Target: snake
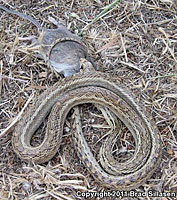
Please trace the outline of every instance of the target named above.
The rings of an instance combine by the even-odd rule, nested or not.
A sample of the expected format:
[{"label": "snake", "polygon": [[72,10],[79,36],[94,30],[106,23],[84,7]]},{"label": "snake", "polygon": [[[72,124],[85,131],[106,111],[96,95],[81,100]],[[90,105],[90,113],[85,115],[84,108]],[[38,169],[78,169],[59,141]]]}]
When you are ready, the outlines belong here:
[{"label": "snake", "polygon": [[[15,127],[12,137],[12,144],[14,152],[23,160],[27,162],[33,161],[35,163],[44,163],[50,160],[56,153],[61,143],[62,139],[64,124],[66,118],[70,110],[73,108],[75,109],[76,121],[76,128],[72,135],[73,140],[76,151],[79,157],[92,176],[104,187],[120,190],[130,190],[135,189],[145,183],[152,175],[160,164],[162,155],[160,134],[154,121],[134,95],[125,87],[117,77],[109,74],[98,71],[80,71],[82,72],[64,78],[60,80],[52,86],[47,89],[40,95],[33,102]],[[123,162],[117,163],[117,160],[110,154],[116,132],[107,137],[103,145],[100,150],[103,154],[101,164],[97,161],[84,137],[81,126],[80,116],[77,109],[77,106],[87,103],[97,104],[110,110],[127,128],[131,133],[135,142],[135,151],[131,158]],[[31,139],[33,135],[47,116],[48,116],[47,126],[44,138],[41,144],[35,147],[30,144]]]}]

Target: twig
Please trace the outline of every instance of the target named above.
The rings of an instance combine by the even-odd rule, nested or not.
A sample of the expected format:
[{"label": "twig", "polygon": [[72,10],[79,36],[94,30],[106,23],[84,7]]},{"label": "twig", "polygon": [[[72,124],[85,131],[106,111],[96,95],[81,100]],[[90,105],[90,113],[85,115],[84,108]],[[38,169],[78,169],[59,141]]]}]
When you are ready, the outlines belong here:
[{"label": "twig", "polygon": [[166,38],[167,42],[166,43],[165,39],[162,38],[162,40],[166,46],[170,53],[176,63],[177,63],[177,59],[175,57],[174,53],[170,47],[169,48],[170,42],[170,41],[167,35],[163,29],[161,28],[159,28],[159,31],[164,34],[164,35]]},{"label": "twig", "polygon": [[1,75],[0,73],[0,81],[3,79],[7,79],[16,81],[25,82],[25,83],[29,81],[26,80],[16,79],[16,78],[5,76],[7,75]]},{"label": "twig", "polygon": [[109,9],[117,4],[120,0],[116,0],[104,8],[104,10],[98,15],[88,24],[83,28],[79,35],[81,35],[83,32],[85,30],[95,22],[99,19],[105,14],[106,14]]},{"label": "twig", "polygon": [[158,78],[162,78],[169,77],[177,76],[177,74],[173,73],[175,74],[165,74],[161,76],[157,76],[149,78],[147,79],[149,80],[153,80]]},{"label": "twig", "polygon": [[125,42],[123,38],[121,32],[120,35],[122,45],[124,52],[126,62],[128,62],[127,52],[126,51]]},{"label": "twig", "polygon": [[119,63],[129,66],[131,68],[135,69],[144,74],[146,72],[140,69],[136,66],[134,64],[122,61],[119,61]]},{"label": "twig", "polygon": [[2,76],[1,78],[3,69],[3,63],[1,59],[0,64],[0,95],[2,91]]},{"label": "twig", "polygon": [[11,124],[5,129],[0,133],[0,138],[4,136],[5,134],[9,133],[12,128],[21,118],[24,111],[34,96],[34,94],[32,94],[25,104],[21,111],[19,113],[15,118]]}]

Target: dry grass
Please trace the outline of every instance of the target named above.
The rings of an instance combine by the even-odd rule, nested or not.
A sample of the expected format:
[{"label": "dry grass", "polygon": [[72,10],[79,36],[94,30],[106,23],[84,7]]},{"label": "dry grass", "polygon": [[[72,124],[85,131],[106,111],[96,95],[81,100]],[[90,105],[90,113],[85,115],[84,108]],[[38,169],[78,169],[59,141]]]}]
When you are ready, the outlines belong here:
[{"label": "dry grass", "polygon": [[[83,32],[83,39],[100,70],[111,74],[115,74],[122,80],[122,84],[130,88],[140,101],[144,104],[146,111],[152,115],[158,127],[162,138],[163,154],[161,165],[157,171],[149,181],[136,191],[143,191],[152,190],[166,192],[177,192],[177,169],[176,165],[177,153],[177,0],[127,1],[121,1],[115,5],[105,15],[91,25],[86,27]],[[108,190],[97,184],[79,160],[73,148],[72,140],[69,133],[70,127],[70,122],[66,121],[65,135],[63,138],[63,142],[56,156],[48,163],[44,165],[27,164],[20,160],[12,150],[11,141],[11,134],[13,127],[8,127],[16,118],[29,98],[34,98],[46,89],[45,88],[54,84],[58,78],[53,75],[50,70],[40,58],[36,58],[35,53],[27,50],[31,43],[20,39],[33,35],[37,36],[37,29],[31,24],[19,18],[5,13],[0,10],[0,95],[0,131],[5,135],[1,138],[0,145],[0,199],[85,199],[76,197],[76,191],[97,191]],[[51,16],[65,24],[71,30],[77,34],[81,33],[82,29],[94,19],[103,9],[107,5],[112,1],[91,0],[53,1],[26,1],[15,1],[9,0],[0,2],[11,7],[34,17],[43,24],[44,27],[49,27],[48,16]],[[91,148],[95,143],[95,134],[90,140]],[[148,197],[139,197],[139,199],[157,199]],[[161,198],[164,200],[173,198]]]}]

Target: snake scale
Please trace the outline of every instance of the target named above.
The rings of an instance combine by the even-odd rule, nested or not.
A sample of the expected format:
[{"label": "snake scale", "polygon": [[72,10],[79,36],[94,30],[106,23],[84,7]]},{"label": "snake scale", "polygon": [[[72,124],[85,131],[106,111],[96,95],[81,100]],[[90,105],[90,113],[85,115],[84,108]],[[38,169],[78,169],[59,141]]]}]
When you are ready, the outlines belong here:
[{"label": "snake scale", "polygon": [[[105,73],[95,71],[89,72],[81,72],[65,78],[59,81],[53,86],[49,88],[39,96],[24,115],[17,125],[13,134],[12,141],[13,149],[20,158],[26,161],[33,161],[36,163],[43,163],[48,161],[56,154],[62,139],[63,128],[66,117],[71,108],[84,103],[95,103],[108,108],[120,119],[130,131],[134,138],[136,146],[134,155],[130,159],[123,163],[117,163],[116,160],[109,158],[105,159],[105,156],[110,156],[109,154],[112,142],[108,142],[102,150],[106,152],[103,157],[107,166],[107,170],[103,170],[104,166],[101,167],[93,156],[83,135],[82,131],[75,131],[73,138],[78,155],[93,176],[104,186],[121,190],[130,190],[138,187],[144,183],[154,172],[161,160],[161,143],[160,136],[156,127],[151,118],[145,112],[129,91],[121,85],[120,81],[115,77]],[[34,133],[49,113],[47,129],[42,143],[36,147],[31,147],[30,142],[31,138]],[[77,126],[80,122],[76,122]]]}]

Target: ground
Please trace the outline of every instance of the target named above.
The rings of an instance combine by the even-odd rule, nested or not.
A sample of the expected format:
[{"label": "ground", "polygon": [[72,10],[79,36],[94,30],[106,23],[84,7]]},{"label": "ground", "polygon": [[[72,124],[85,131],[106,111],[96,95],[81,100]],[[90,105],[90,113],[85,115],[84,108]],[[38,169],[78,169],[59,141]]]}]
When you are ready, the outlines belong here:
[{"label": "ground", "polygon": [[[48,17],[51,16],[65,25],[74,33],[82,36],[84,42],[87,46],[90,54],[98,67],[100,71],[115,75],[121,80],[123,85],[129,88],[136,98],[144,105],[144,109],[152,116],[158,128],[162,143],[162,160],[160,165],[151,178],[146,183],[136,190],[139,192],[150,190],[161,192],[177,192],[177,169],[176,165],[177,153],[177,35],[177,4],[176,0],[153,0],[121,1],[116,4],[103,16],[91,25],[86,27],[104,8],[113,1],[107,0],[103,1],[99,0],[44,1],[40,0],[22,1],[9,1],[0,1],[1,4],[12,9],[25,13],[35,18],[41,23],[43,27],[54,28],[54,26],[48,21]],[[77,196],[77,191],[94,191],[98,192],[111,190],[100,186],[89,173],[77,156],[70,134],[71,123],[68,116],[65,126],[65,131],[61,146],[57,154],[50,162],[40,165],[26,163],[19,159],[12,149],[11,140],[11,136],[15,126],[10,127],[33,93],[31,102],[48,87],[52,86],[57,80],[63,78],[54,75],[42,59],[37,57],[35,52],[29,50],[30,44],[30,40],[23,40],[22,38],[33,36],[39,36],[36,27],[27,21],[13,15],[10,15],[0,10],[0,37],[1,39],[0,50],[0,127],[1,133],[5,133],[0,142],[0,199],[84,199],[86,198]],[[83,119],[85,127],[89,127],[89,123],[95,120],[95,116],[100,114],[92,105],[84,105],[85,113]],[[99,138],[95,131],[93,134],[87,136],[87,140],[91,148],[95,151],[100,147],[93,149]],[[37,142],[41,139],[36,133],[32,139]],[[134,199],[157,199],[151,197],[138,197]],[[163,197],[158,199],[176,199],[173,197]],[[92,119],[87,120],[88,116]],[[131,199],[125,197],[122,199]],[[117,199],[113,197],[109,199]],[[97,113],[92,115],[93,112]]]}]

